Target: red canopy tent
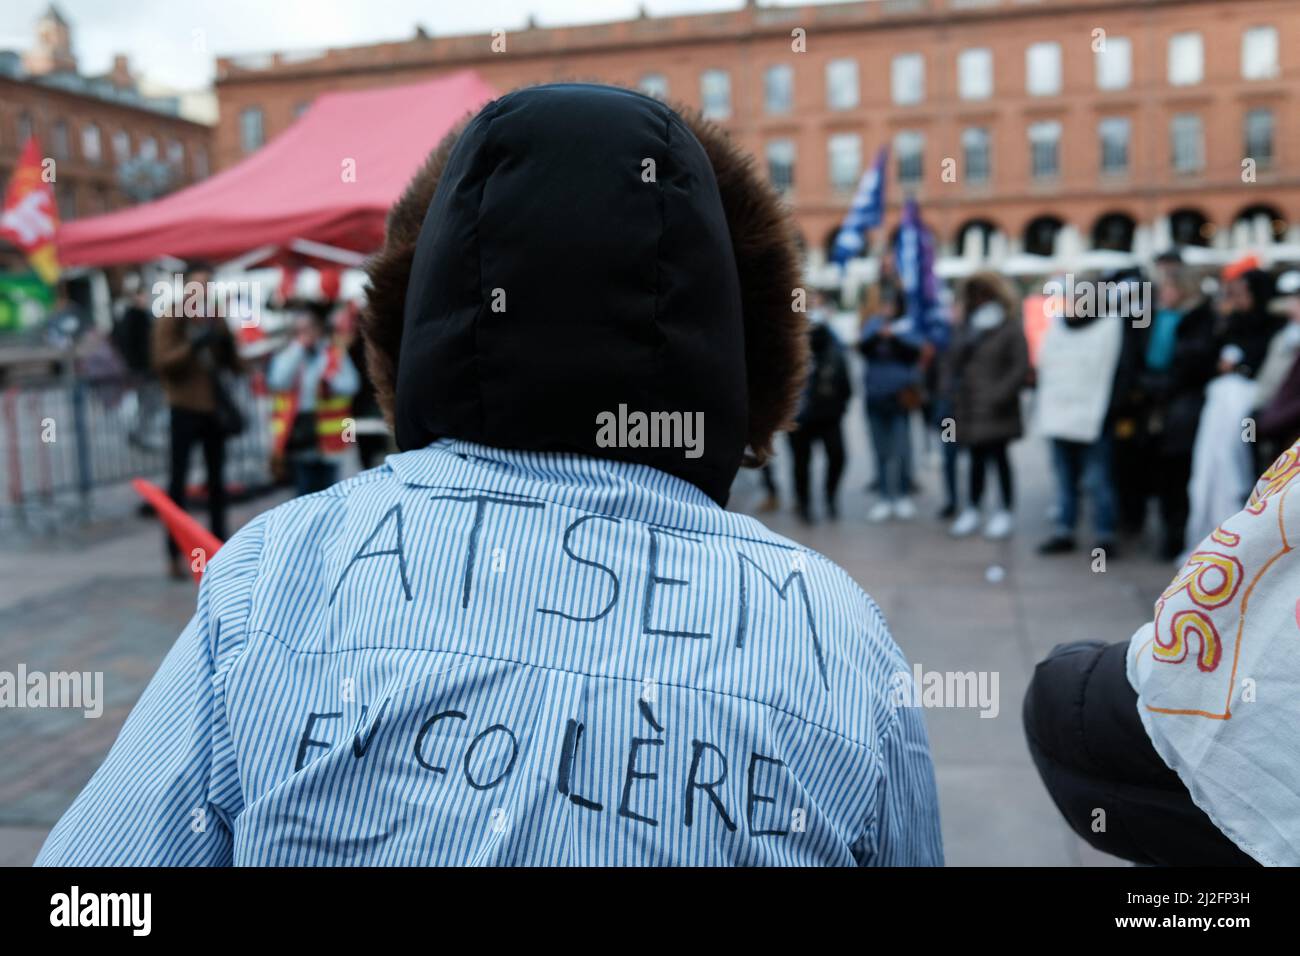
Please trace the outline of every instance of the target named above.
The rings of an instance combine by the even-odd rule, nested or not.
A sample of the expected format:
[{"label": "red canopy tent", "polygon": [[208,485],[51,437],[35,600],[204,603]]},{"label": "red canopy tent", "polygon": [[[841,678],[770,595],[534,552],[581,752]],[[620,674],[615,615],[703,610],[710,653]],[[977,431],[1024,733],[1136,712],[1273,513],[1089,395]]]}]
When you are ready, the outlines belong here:
[{"label": "red canopy tent", "polygon": [[321,95],[296,123],[240,163],[192,186],[148,204],[64,224],[57,238],[61,264],[104,265],[141,262],[163,257],[225,260],[261,247],[284,248],[297,241],[368,253],[381,245],[385,214],[430,151],[456,122],[497,94],[474,71],[463,71],[418,84]]}]

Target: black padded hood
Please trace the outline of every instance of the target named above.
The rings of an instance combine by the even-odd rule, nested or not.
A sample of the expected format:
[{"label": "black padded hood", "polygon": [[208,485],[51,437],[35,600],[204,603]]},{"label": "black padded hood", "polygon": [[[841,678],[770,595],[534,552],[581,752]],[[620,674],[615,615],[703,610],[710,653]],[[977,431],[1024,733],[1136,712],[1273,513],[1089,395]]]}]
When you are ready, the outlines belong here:
[{"label": "black padded hood", "polygon": [[[702,146],[675,111],[655,100],[620,88],[559,83],[516,91],[488,105],[467,125],[448,160],[418,238],[407,288],[394,413],[397,443],[405,451],[448,436],[508,449],[573,452],[649,465],[689,481],[722,505],[743,456],[748,409],[740,283],[717,182]],[[703,414],[702,455],[690,459],[682,447],[602,447],[597,440],[601,415],[621,412]]]}]

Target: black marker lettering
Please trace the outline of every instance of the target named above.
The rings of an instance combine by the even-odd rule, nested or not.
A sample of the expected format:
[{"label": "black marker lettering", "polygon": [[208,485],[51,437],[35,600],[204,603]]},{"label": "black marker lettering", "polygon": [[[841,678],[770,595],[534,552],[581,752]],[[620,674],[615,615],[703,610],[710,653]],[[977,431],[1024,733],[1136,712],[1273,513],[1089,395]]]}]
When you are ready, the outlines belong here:
[{"label": "black marker lettering", "polygon": [[614,607],[618,599],[620,591],[620,580],[612,569],[595,561],[583,558],[572,551],[570,544],[570,538],[575,529],[587,521],[599,519],[619,523],[618,519],[605,516],[592,514],[580,517],[566,528],[563,539],[563,550],[566,555],[580,564],[600,570],[609,576],[612,587],[612,592],[608,602],[603,609],[591,616],[587,617],[572,615],[562,611],[543,608],[537,608],[539,613],[556,615],[575,622],[593,622],[605,617]]},{"label": "black marker lettering", "polygon": [[[736,825],[728,815],[724,805],[714,788],[725,783],[727,775],[727,761],[722,751],[713,744],[696,739],[692,741],[693,752],[684,799],[685,804],[684,819],[685,826],[689,827],[693,824],[694,789],[703,790],[709,797],[729,831],[736,831]],[[702,755],[706,749],[718,756],[722,764],[720,775],[715,780],[705,783],[697,783],[697,775]]]},{"label": "black marker lettering", "polygon": [[824,687],[829,691],[829,686],[825,662],[820,642],[816,630],[814,617],[804,575],[798,570],[791,571],[782,584],[778,586],[774,578],[768,575],[766,571],[749,557],[738,552],[739,578],[739,595],[735,645],[738,649],[743,648],[747,633],[748,617],[748,591],[746,581],[745,567],[747,563],[759,572],[777,592],[781,600],[787,600],[787,592],[792,582],[798,583],[799,596],[802,600],[817,662]]},{"label": "black marker lettering", "polygon": [[[388,510],[344,569],[331,593],[328,604],[332,605],[340,587],[352,567],[360,560],[386,556],[394,556],[398,558],[401,581],[406,600],[410,602],[413,598],[407,575],[403,541],[403,524],[401,503],[398,503]],[[394,548],[368,552],[367,549],[394,515],[396,522],[396,544]]]},{"label": "black marker lettering", "polygon": [[[518,743],[514,733],[502,724],[494,724],[477,735],[467,749],[464,759],[464,771],[467,782],[476,790],[488,790],[498,785],[512,770],[518,755]],[[487,783],[480,784],[474,778],[471,772],[471,761],[475,750],[479,743],[491,734],[503,731],[509,738],[511,747],[510,758],[506,766],[497,776]]]},{"label": "black marker lettering", "polygon": [[691,583],[685,580],[660,577],[657,573],[657,566],[659,549],[658,535],[663,534],[689,541],[697,540],[668,532],[654,527],[649,527],[649,551],[648,558],[649,574],[645,585],[642,613],[642,626],[644,634],[701,639],[707,639],[712,636],[706,632],[678,631],[651,627],[651,623],[654,590],[657,585],[683,586]]},{"label": "black marker lettering", "polygon": [[453,710],[448,710],[437,713],[430,717],[423,723],[418,732],[414,747],[415,756],[421,766],[436,773],[445,775],[446,768],[432,765],[423,758],[422,745],[425,737],[437,721],[446,718],[452,718],[462,720],[466,719],[466,713]]},{"label": "black marker lettering", "polygon": [[341,712],[323,713],[313,713],[308,714],[307,724],[300,741],[294,768],[295,772],[302,769],[305,764],[305,759],[308,748],[313,747],[328,749],[330,743],[312,739],[310,735],[317,720],[339,719],[343,716]]},{"label": "black marker lettering", "polygon": [[[359,758],[365,756],[379,726],[381,716],[391,698],[385,698],[381,705],[373,727],[362,741],[360,734],[354,734],[353,743],[354,757]],[[362,705],[361,714],[357,724],[358,728],[364,725],[367,713],[367,705]]]},{"label": "black marker lettering", "polygon": [[573,765],[584,728],[582,723],[570,718],[567,722],[564,740],[562,746],[557,774],[557,791],[579,806],[600,812],[604,806],[572,792],[572,781]]},{"label": "black marker lettering", "polygon": [[655,746],[662,746],[663,741],[659,739],[633,738],[629,750],[623,789],[618,812],[620,816],[657,826],[658,821],[652,818],[638,814],[630,810],[629,805],[632,785],[634,780],[657,780],[657,773],[643,773],[636,770],[637,757],[640,747],[644,745]]},{"label": "black marker lettering", "polygon": [[498,504],[526,508],[545,508],[544,502],[500,497],[485,494],[464,496],[442,495],[432,496],[430,500],[441,500],[467,502],[473,502],[475,506],[474,517],[470,533],[464,570],[462,589],[462,608],[468,608],[473,580],[473,574],[479,539],[486,509],[489,504]]},{"label": "black marker lettering", "polygon": [[782,767],[786,766],[782,761],[752,752],[748,768],[747,807],[747,822],[751,836],[788,836],[788,830],[759,830],[755,828],[754,815],[755,808],[758,804],[765,803],[775,804],[775,799],[771,796],[757,793],[755,789],[755,775],[756,767],[759,761]]}]

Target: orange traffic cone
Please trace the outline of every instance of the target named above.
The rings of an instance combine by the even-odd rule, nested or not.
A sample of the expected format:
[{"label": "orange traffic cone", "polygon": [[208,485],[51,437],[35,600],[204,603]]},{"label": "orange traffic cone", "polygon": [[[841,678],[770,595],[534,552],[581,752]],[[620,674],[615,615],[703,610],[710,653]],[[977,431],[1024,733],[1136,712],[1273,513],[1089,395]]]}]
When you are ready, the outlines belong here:
[{"label": "orange traffic cone", "polygon": [[196,582],[200,581],[207,564],[220,548],[222,542],[176,504],[161,488],[141,478],[131,480],[136,491],[154,510],[161,520],[185,559],[189,560],[189,566]]}]

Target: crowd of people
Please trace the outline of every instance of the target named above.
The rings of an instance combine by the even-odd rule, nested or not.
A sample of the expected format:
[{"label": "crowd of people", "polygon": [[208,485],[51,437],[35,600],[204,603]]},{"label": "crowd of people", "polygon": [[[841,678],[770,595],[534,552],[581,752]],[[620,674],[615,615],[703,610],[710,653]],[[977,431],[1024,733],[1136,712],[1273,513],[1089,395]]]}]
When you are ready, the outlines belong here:
[{"label": "crowd of people", "polygon": [[[273,453],[300,493],[327,486],[367,380],[401,450],[378,468],[259,514],[231,538],[204,572],[195,614],[128,719],[116,746],[47,839],[37,862],[56,865],[621,864],[933,865],[944,862],[938,793],[922,705],[901,699],[899,677],[917,678],[874,600],[845,570],[725,506],[740,467],[761,467],[774,495],[773,447],[785,425],[800,516],[835,515],[845,456],[844,418],[853,403],[852,350],[835,335],[828,299],[814,295],[808,327],[789,308],[802,268],[781,200],[724,131],[699,115],[609,86],[567,83],[523,88],[492,102],[438,146],[388,213],[383,248],[369,260],[362,364],[347,312],[287,303],[294,331],[263,373],[274,396]],[[1058,495],[1044,554],[1071,552],[1087,500],[1096,542],[1109,550],[1159,502],[1162,557],[1178,555],[1210,519],[1231,554],[1185,566],[1132,641],[1064,644],[1037,667],[1023,709],[1029,751],[1053,800],[1082,839],[1137,863],[1297,862],[1300,760],[1295,759],[1294,576],[1263,577],[1285,552],[1285,484],[1300,473],[1299,442],[1251,490],[1249,476],[1300,432],[1300,281],[1246,260],[1210,277],[1170,252],[1148,278],[1134,270],[1085,278],[1092,299],[1063,299],[1039,328],[1003,276],[979,272],[958,285],[950,320],[917,313],[889,268],[864,301],[855,342],[876,472],[870,521],[916,521],[915,426],[943,450],[943,518],[954,536],[1015,533],[1015,443],[1027,430],[1025,391],[1034,388],[1033,427],[1050,441]],[[228,380],[249,370],[222,320],[162,318],[149,325],[148,367],[162,377],[171,411],[172,495],[183,502],[191,449],[204,448],[214,530],[224,531],[223,441],[245,426]],[[634,395],[650,409],[709,409],[710,439],[695,457],[653,442],[600,443],[591,411],[622,407]],[[1251,593],[1259,639],[1241,657],[1271,702],[1239,709],[1236,666],[1217,668]],[[661,175],[676,185],[651,204],[625,184],[647,142],[662,143]],[[823,508],[814,509],[811,461],[827,457]],[[142,350],[141,329],[123,325],[119,338]],[[494,310],[495,293],[509,288],[511,309]]]},{"label": "crowd of people", "polygon": [[[303,495],[326,489],[341,477],[343,463],[352,453],[362,469],[378,464],[389,443],[386,436],[356,427],[358,420],[377,420],[380,414],[366,370],[355,304],[323,298],[284,297],[271,303],[285,320],[268,341],[262,328],[254,330],[258,339],[271,342],[274,350],[256,349],[259,358],[248,358],[233,318],[211,309],[185,310],[184,302],[159,304],[139,273],[126,274],[109,336],[81,350],[83,373],[91,355],[100,376],[120,380],[136,399],[128,441],[139,448],[159,450],[154,425],[165,417],[168,496],[185,508],[191,493],[190,472],[195,449],[201,450],[206,505],[211,533],[224,541],[228,531],[227,444],[250,427],[268,430],[267,468],[273,480]],[[212,265],[196,260],[185,268],[183,288],[208,290],[216,277]],[[239,391],[270,395],[270,422],[249,422],[254,410],[237,399]],[[177,579],[190,577],[175,544],[167,538],[167,572]]]},{"label": "crowd of people", "polygon": [[[948,323],[939,336],[918,322],[886,259],[881,281],[865,290],[855,351],[861,356],[863,419],[874,461],[868,521],[913,520],[917,515],[916,443],[940,449],[943,503],[938,513],[952,535],[1006,538],[1016,527],[1015,469],[1009,447],[1030,429],[1047,439],[1056,489],[1049,533],[1038,548],[1045,556],[1074,552],[1085,505],[1091,520],[1091,545],[1114,556],[1121,538],[1141,535],[1153,500],[1159,513],[1158,557],[1173,560],[1243,503],[1262,468],[1300,432],[1300,272],[1275,275],[1249,256],[1216,273],[1187,264],[1176,250],[1160,255],[1149,278],[1137,267],[1051,281],[1072,289],[1090,286],[1088,297],[1050,305],[1031,356],[1020,292],[1011,282],[991,272],[977,273],[957,284]],[[804,521],[816,520],[809,480],[813,447],[823,446],[827,460],[823,507],[827,518],[838,516],[837,494],[845,466],[844,419],[852,405],[847,346],[831,330],[829,300],[819,292],[810,311],[812,367],[795,430],[788,436],[796,510]],[[769,509],[775,505],[777,487],[768,473]]]}]

